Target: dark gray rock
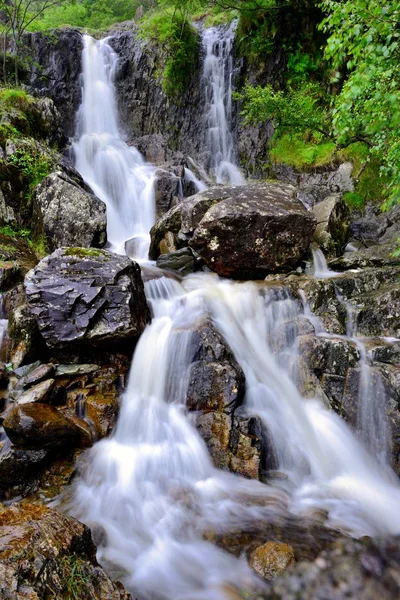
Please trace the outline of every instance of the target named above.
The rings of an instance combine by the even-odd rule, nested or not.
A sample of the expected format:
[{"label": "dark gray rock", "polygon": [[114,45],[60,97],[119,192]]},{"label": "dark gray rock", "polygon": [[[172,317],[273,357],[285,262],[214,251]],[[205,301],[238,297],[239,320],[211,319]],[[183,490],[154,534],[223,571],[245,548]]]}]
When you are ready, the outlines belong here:
[{"label": "dark gray rock", "polygon": [[34,450],[28,450],[23,448],[19,448],[6,441],[2,446],[0,450],[0,489],[4,490],[11,486],[22,482],[33,475],[43,464],[49,451],[44,449]]},{"label": "dark gray rock", "polygon": [[107,224],[105,204],[95,196],[78,186],[74,180],[61,171],[57,171],[46,177],[36,190],[33,199],[33,219],[32,226],[34,239],[39,240],[44,239],[46,245],[50,251],[63,246],[92,247],[103,247],[106,241],[106,230]]},{"label": "dark gray rock", "polygon": [[295,189],[288,185],[264,183],[250,186],[226,187],[216,186],[186,199],[163,216],[154,226],[151,231],[150,257],[156,259],[160,253],[166,253],[189,245],[193,249],[202,257],[208,267],[223,276],[243,278],[260,278],[271,272],[281,269],[286,270],[294,266],[308,247],[316,224],[315,217],[294,198]]},{"label": "dark gray rock", "polygon": [[197,262],[190,248],[182,248],[182,249],[166,254],[161,254],[157,259],[157,267],[164,269],[172,269],[184,275],[195,271],[196,263]]},{"label": "dark gray rock", "polygon": [[[189,244],[204,260],[208,267],[225,277],[244,278],[262,278],[268,273],[293,268],[302,257],[309,245],[316,225],[315,217],[302,206],[294,197],[295,189],[290,186],[264,183],[251,186],[240,186],[232,188],[225,188],[225,193],[228,197],[210,208],[200,222]],[[212,189],[203,194],[212,194]]]},{"label": "dark gray rock", "polygon": [[51,98],[62,115],[62,120],[61,124],[64,135],[71,136],[75,133],[75,115],[81,101],[81,56],[83,44],[81,32],[75,29],[62,29],[51,32],[51,34],[39,32],[24,34],[24,43],[33,60],[27,78],[30,89],[35,96],[47,96]]},{"label": "dark gray rock", "polygon": [[193,360],[190,371],[187,395],[187,405],[190,410],[201,410],[225,412],[231,414],[242,402],[244,395],[244,374],[222,337],[210,322],[204,321],[197,328],[192,338]]},{"label": "dark gray rock", "polygon": [[167,154],[167,144],[164,135],[158,134],[152,134],[150,135],[145,135],[136,140],[134,144],[143,155],[147,161],[156,165],[161,165],[166,162]]},{"label": "dark gray rock", "polygon": [[167,212],[178,200],[180,178],[173,173],[159,168],[156,172],[155,191],[156,210],[158,218]]},{"label": "dark gray rock", "polygon": [[49,349],[53,351],[66,350],[71,353],[96,346],[109,347],[132,343],[143,330],[149,319],[149,310],[146,302],[139,266],[126,257],[112,254],[103,250],[71,248],[58,250],[44,259],[25,278],[26,294],[30,310]]},{"label": "dark gray rock", "polygon": [[350,215],[350,211],[343,199],[342,195],[338,194],[329,196],[324,200],[313,207],[313,211],[317,220],[317,226],[314,235],[314,239],[319,246],[326,252],[333,254],[341,254],[348,238],[348,234]]}]

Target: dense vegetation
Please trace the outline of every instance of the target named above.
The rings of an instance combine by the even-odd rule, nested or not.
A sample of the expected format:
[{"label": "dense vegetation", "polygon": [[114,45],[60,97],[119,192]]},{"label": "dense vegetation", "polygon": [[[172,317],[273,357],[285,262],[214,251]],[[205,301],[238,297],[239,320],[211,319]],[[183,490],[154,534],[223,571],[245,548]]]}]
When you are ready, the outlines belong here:
[{"label": "dense vegetation", "polygon": [[[44,30],[67,25],[103,30],[114,23],[137,18],[141,36],[159,47],[162,57],[160,73],[164,90],[177,103],[196,64],[198,36],[191,22],[204,19],[207,26],[238,18],[237,49],[260,72],[259,85],[245,84],[240,93],[243,118],[252,123],[273,122],[275,133],[270,150],[272,161],[288,163],[298,168],[314,167],[347,157],[357,164],[361,187],[351,201],[356,204],[366,197],[365,178],[370,183],[368,197],[374,196],[389,206],[400,199],[400,114],[397,108],[400,100],[399,62],[400,4],[399,0],[172,0],[54,0],[1,0],[3,33],[10,33],[9,14],[12,6],[20,24],[17,37],[27,30]],[[279,57],[280,73],[264,77],[264,67],[271,57]],[[14,40],[15,54],[21,55],[19,38]]]}]

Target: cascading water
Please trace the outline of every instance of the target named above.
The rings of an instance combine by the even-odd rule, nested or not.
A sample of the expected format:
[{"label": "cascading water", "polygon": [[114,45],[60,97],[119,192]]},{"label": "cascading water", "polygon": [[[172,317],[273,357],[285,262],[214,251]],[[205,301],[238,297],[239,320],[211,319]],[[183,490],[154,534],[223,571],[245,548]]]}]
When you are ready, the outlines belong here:
[{"label": "cascading water", "polygon": [[328,267],[326,259],[321,249],[319,248],[312,249],[313,264],[314,272],[313,274],[315,278],[324,279],[333,278],[331,277],[336,277],[337,273],[333,271]]},{"label": "cascading water", "polygon": [[205,124],[208,149],[210,153],[210,166],[216,177],[216,182],[235,185],[243,185],[245,181],[235,162],[235,151],[232,130],[232,93],[233,59],[232,51],[235,31],[235,21],[229,28],[217,27],[208,28],[203,31],[202,42],[204,53],[204,59],[202,79],[206,102],[206,119]]},{"label": "cascading water", "polygon": [[347,315],[346,326],[346,337],[354,342],[358,349],[360,356],[359,390],[358,395],[357,428],[358,435],[368,450],[386,467],[390,462],[389,458],[390,452],[390,439],[389,426],[386,414],[386,409],[388,405],[388,400],[380,373],[370,365],[367,354],[366,340],[357,336],[357,317],[356,312],[352,304],[344,299],[336,289],[336,295],[339,301],[345,306]]},{"label": "cascading water", "polygon": [[140,259],[146,259],[148,255],[150,229],[155,219],[154,183],[155,177],[155,168],[147,164],[137,149],[129,146],[124,142],[118,126],[114,86],[113,81],[117,64],[117,56],[106,39],[97,41],[85,34],[83,56],[83,99],[78,113],[77,132],[77,141],[73,146],[77,168],[83,178],[99,198],[104,201],[107,207],[107,237],[112,250],[118,253],[125,254],[125,242],[133,238],[134,256]]},{"label": "cascading water", "polygon": [[[252,283],[238,284],[207,274],[188,275],[181,283],[152,268],[147,270],[146,292],[154,317],[136,346],[127,389],[123,395],[120,417],[113,436],[96,444],[88,453],[69,503],[69,510],[99,533],[99,560],[133,592],[152,600],[221,600],[232,597],[232,587],[250,592],[261,585],[243,559],[229,555],[206,540],[207,534],[223,533],[257,522],[267,523],[288,510],[297,515],[326,512],[326,524],[359,535],[400,533],[400,488],[393,472],[380,466],[358,441],[343,420],[316,400],[303,399],[296,386],[300,378],[296,321],[314,317],[298,305],[286,291],[269,290]],[[210,318],[228,343],[246,376],[246,413],[260,417],[271,438],[278,468],[288,476],[274,487],[214,469],[204,442],[186,415],[185,398],[191,360],[191,341],[193,329],[203,318]],[[81,171],[97,193],[111,204],[116,246],[120,247],[129,231],[117,236],[119,223],[124,227],[126,195],[110,195],[99,166],[105,167],[110,143],[109,178],[123,188],[122,172],[129,178],[133,204],[145,181],[135,174],[145,165],[129,162],[128,157],[137,155],[118,138],[110,72],[115,58],[107,43],[85,39],[84,64],[84,97],[80,118],[89,122],[76,148]],[[89,106],[94,113],[103,110],[106,96],[114,113],[103,123],[104,115],[85,115]],[[104,94],[93,95],[92,85],[101,80]],[[143,235],[145,219],[130,224]],[[121,167],[120,156],[127,158],[129,168]],[[120,174],[114,180],[114,169]]]}]

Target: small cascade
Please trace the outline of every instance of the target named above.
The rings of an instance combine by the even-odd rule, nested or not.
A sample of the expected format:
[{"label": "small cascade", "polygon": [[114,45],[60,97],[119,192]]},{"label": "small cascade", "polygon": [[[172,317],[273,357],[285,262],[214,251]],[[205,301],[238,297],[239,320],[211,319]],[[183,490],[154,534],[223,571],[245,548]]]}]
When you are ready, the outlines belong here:
[{"label": "small cascade", "polygon": [[203,31],[202,42],[204,53],[204,61],[202,77],[202,84],[204,89],[206,101],[206,119],[205,124],[208,149],[210,153],[210,167],[216,178],[216,182],[234,185],[241,185],[245,183],[243,176],[236,164],[235,150],[232,129],[232,82],[234,66],[232,51],[236,25],[234,21],[229,28],[219,27],[212,27]]},{"label": "small cascade", "polygon": [[339,274],[333,271],[328,267],[327,262],[323,253],[320,248],[312,248],[313,264],[313,277],[320,279],[324,279],[336,277]]},{"label": "small cascade", "polygon": [[365,340],[357,336],[357,314],[352,304],[344,299],[336,289],[336,296],[346,309],[346,336],[356,344],[360,355],[360,367],[358,401],[357,422],[357,431],[366,448],[385,466],[390,464],[390,453],[391,439],[386,412],[388,401],[380,372],[371,366],[368,358]]},{"label": "small cascade", "polygon": [[4,303],[4,297],[0,293],[0,358],[2,362],[7,362],[7,346],[6,339],[8,327],[8,319],[5,318]]},{"label": "small cascade", "polygon": [[112,250],[118,253],[125,254],[125,241],[131,240],[134,247],[133,255],[139,259],[147,259],[150,240],[149,231],[155,220],[154,182],[156,169],[146,163],[137,149],[129,146],[125,143],[118,126],[115,93],[113,82],[118,58],[106,39],[97,41],[85,34],[83,56],[83,93],[82,103],[78,113],[76,141],[73,146],[77,169],[94,192],[107,205],[107,237]]},{"label": "small cascade", "polygon": [[207,190],[207,185],[202,181],[198,178],[195,175],[192,170],[187,167],[185,167],[185,173],[184,177],[186,181],[191,182],[193,183],[195,188],[196,192],[200,192],[205,190],[206,188]]}]

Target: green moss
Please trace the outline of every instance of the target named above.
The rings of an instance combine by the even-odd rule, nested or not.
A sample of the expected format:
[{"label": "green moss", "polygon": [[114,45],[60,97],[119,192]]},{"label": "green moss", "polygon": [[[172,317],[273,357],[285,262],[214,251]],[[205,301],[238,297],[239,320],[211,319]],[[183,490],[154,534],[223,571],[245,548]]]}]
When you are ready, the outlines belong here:
[{"label": "green moss", "polygon": [[64,252],[64,256],[76,256],[81,258],[92,257],[108,257],[108,252],[98,249],[90,248],[73,247],[67,248]]},{"label": "green moss", "polygon": [[2,257],[7,257],[11,254],[13,254],[15,253],[15,249],[13,246],[5,244],[0,244],[0,255],[4,256]]},{"label": "green moss", "polygon": [[343,194],[343,198],[348,206],[352,209],[362,208],[364,204],[364,197],[360,194],[356,192],[346,192]]},{"label": "green moss", "polygon": [[38,238],[32,241],[28,240],[29,246],[33,249],[35,253],[40,259],[45,257],[48,253],[48,250],[46,242],[44,235],[43,235]]},{"label": "green moss", "polygon": [[319,142],[313,141],[305,141],[304,137],[300,135],[294,135],[286,134],[281,137],[273,141],[270,151],[270,156],[273,162],[286,164],[294,167],[299,170],[304,169],[318,167],[331,164],[334,159],[335,153],[335,146],[334,142],[326,141]]},{"label": "green moss", "polygon": [[385,195],[385,190],[389,183],[389,178],[382,176],[381,168],[381,164],[375,157],[371,156],[368,146],[361,142],[356,142],[343,149],[338,152],[338,158],[342,161],[348,161],[354,163],[353,176],[356,182],[354,197],[358,195],[359,199],[351,198],[345,201],[350,201],[349,207],[353,201],[353,206],[360,207],[366,202],[372,202],[381,203]]},{"label": "green moss", "polygon": [[140,36],[146,40],[150,40],[156,44],[160,52],[161,60],[160,69],[161,81],[164,92],[177,104],[182,103],[182,95],[186,90],[197,63],[197,54],[199,39],[197,31],[187,19],[175,12],[161,11],[146,17],[140,25]]}]

